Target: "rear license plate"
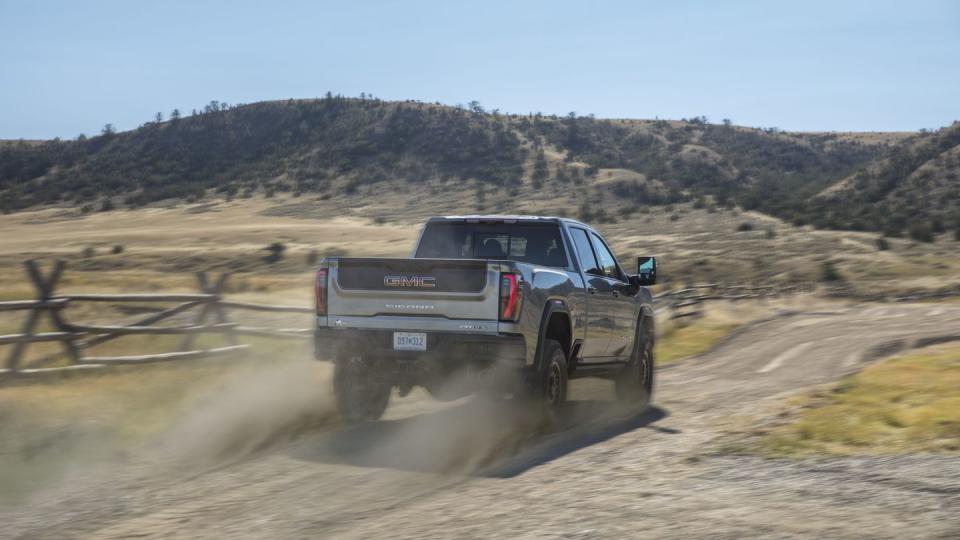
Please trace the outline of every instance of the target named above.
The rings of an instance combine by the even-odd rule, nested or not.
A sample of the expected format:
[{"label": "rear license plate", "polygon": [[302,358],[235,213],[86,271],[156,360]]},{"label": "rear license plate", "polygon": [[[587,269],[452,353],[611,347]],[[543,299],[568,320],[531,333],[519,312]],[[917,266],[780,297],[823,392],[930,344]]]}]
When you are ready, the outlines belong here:
[{"label": "rear license plate", "polygon": [[393,346],[394,350],[411,351],[426,351],[427,347],[426,339],[427,333],[395,332],[393,332]]}]

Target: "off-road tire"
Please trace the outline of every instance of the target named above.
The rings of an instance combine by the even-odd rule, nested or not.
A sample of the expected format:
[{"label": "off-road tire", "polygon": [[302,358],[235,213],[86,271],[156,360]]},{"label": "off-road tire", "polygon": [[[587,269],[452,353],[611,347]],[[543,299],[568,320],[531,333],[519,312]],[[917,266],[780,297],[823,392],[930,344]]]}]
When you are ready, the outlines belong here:
[{"label": "off-road tire", "polygon": [[549,418],[556,419],[566,401],[568,386],[568,371],[566,355],[560,343],[555,340],[546,339],[541,352],[540,368],[533,378],[531,396],[535,406],[541,408]]},{"label": "off-road tire", "polygon": [[392,391],[392,383],[384,379],[381,373],[377,373],[376,366],[371,360],[359,355],[352,355],[337,360],[334,372],[334,392],[338,409],[343,420],[347,423],[355,423],[378,420],[384,413],[389,403]]},{"label": "off-road tire", "polygon": [[642,325],[638,325],[637,334],[629,363],[615,380],[616,393],[618,400],[635,404],[642,410],[646,409],[652,400],[654,380],[654,337],[650,331]]}]

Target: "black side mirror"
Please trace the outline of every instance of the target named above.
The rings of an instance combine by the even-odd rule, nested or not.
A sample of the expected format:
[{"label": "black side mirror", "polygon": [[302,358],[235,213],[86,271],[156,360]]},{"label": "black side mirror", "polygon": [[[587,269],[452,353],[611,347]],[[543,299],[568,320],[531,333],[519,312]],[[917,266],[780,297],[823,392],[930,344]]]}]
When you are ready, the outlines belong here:
[{"label": "black side mirror", "polygon": [[631,277],[631,283],[636,286],[648,286],[656,284],[657,278],[657,263],[655,257],[637,257],[637,274]]}]

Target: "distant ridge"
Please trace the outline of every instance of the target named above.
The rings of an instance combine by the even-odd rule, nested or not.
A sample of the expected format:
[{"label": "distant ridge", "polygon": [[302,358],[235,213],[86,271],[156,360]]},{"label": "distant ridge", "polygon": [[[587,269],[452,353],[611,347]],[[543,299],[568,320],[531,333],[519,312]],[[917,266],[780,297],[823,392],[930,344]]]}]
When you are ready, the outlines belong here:
[{"label": "distant ridge", "polygon": [[277,192],[352,197],[362,187],[387,182],[418,184],[459,179],[463,190],[487,186],[485,198],[509,197],[520,185],[540,189],[584,189],[608,194],[623,213],[642,206],[692,201],[703,205],[734,205],[763,211],[800,224],[905,233],[917,218],[949,227],[960,220],[957,208],[960,128],[956,125],[929,134],[794,133],[709,123],[703,117],[680,121],[598,119],[586,116],[505,115],[486,111],[475,102],[468,107],[331,96],[322,99],[274,101],[231,107],[213,103],[202,113],[147,124],[134,130],[71,141],[7,142],[0,143],[0,209],[7,212],[45,205],[69,205],[92,211],[141,206],[164,200],[269,195]]}]

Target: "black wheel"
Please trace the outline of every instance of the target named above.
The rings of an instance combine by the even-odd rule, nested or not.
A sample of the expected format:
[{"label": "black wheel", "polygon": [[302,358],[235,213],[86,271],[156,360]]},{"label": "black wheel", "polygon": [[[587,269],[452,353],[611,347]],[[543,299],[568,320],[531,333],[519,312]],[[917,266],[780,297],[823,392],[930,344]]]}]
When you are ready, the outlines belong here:
[{"label": "black wheel", "polygon": [[533,399],[551,418],[556,418],[566,400],[568,385],[568,375],[566,357],[562,347],[559,342],[548,338],[544,344],[542,351],[542,360],[539,372],[535,375],[533,383]]},{"label": "black wheel", "polygon": [[359,355],[352,355],[341,359],[336,362],[334,374],[334,392],[339,412],[345,422],[352,423],[377,420],[382,416],[390,400],[393,383],[376,369],[375,363]]},{"label": "black wheel", "polygon": [[651,329],[645,325],[638,327],[630,362],[618,377],[615,382],[617,398],[621,401],[635,403],[643,410],[650,404],[653,392],[654,374],[654,337]]}]

